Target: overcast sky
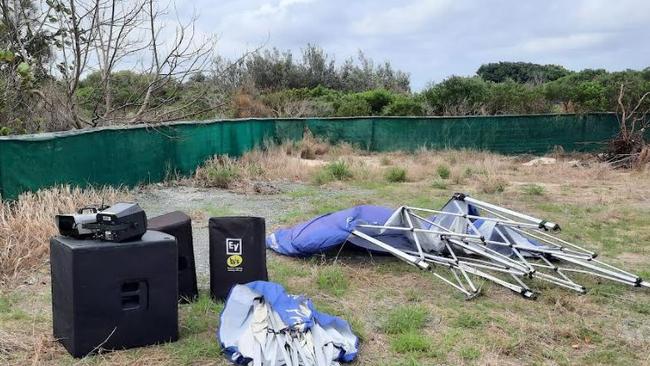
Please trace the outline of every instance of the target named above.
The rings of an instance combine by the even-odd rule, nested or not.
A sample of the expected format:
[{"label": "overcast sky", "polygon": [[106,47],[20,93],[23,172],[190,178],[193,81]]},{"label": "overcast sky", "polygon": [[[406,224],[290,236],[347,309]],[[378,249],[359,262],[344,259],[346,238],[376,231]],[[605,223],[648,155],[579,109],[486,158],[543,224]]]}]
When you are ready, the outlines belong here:
[{"label": "overcast sky", "polygon": [[472,75],[482,63],[498,61],[522,61],[559,64],[574,70],[586,68],[605,68],[609,70],[638,69],[650,66],[650,0],[422,0],[418,1],[356,0],[177,0],[176,4],[183,18],[195,10],[199,16],[199,29],[206,33],[215,33],[219,36],[218,53],[226,57],[234,58],[266,42],[269,46],[298,51],[308,43],[318,44],[339,61],[356,54],[359,49],[378,62],[388,60],[393,66],[410,74],[412,88],[417,91],[432,81],[439,81],[450,75]]}]

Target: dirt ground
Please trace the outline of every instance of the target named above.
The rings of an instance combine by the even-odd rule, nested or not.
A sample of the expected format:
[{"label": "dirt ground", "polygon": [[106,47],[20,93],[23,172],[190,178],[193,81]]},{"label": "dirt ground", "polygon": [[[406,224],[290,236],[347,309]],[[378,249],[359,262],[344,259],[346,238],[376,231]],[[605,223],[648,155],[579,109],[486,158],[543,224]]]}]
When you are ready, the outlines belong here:
[{"label": "dirt ground", "polygon": [[[261,164],[263,182],[272,187],[273,194],[257,194],[244,190],[199,187],[182,183],[152,185],[133,191],[133,196],[151,216],[174,210],[186,211],[193,219],[194,244],[202,296],[196,303],[180,305],[180,340],[174,343],[103,354],[75,361],[52,339],[48,266],[46,262],[36,271],[22,275],[17,285],[0,293],[0,359],[8,364],[169,365],[227,365],[214,336],[222,304],[212,302],[207,295],[207,218],[216,215],[253,215],[266,217],[267,232],[281,226],[294,224],[313,216],[360,204],[375,204],[396,207],[405,204],[438,209],[455,192],[466,192],[478,198],[527,212],[562,224],[562,237],[601,253],[601,259],[650,278],[650,170],[613,170],[594,162],[565,157],[552,164],[524,166],[529,157],[506,157],[487,153],[447,151],[372,155],[323,157],[324,162],[303,168],[286,163],[280,173],[290,179],[278,179],[265,164]],[[529,283],[541,293],[536,301],[527,300],[485,282],[482,296],[468,301],[428,273],[418,271],[390,257],[373,257],[357,253],[299,259],[283,257],[267,251],[270,279],[284,285],[290,292],[310,295],[318,309],[348,319],[362,341],[357,365],[487,365],[650,365],[650,291],[580,276],[590,291],[585,296],[538,282]],[[317,178],[330,161],[346,160],[352,175],[342,180]],[[389,179],[386,172],[395,167],[406,167],[406,181]],[[304,177],[315,175],[316,181]]]}]

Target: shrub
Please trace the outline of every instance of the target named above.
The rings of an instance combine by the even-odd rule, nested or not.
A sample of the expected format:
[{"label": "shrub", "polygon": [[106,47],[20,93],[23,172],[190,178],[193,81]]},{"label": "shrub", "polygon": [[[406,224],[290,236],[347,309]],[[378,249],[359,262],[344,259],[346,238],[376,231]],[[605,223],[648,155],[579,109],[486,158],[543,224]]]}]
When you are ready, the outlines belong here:
[{"label": "shrub", "polygon": [[401,182],[405,182],[406,180],[406,170],[402,168],[396,167],[391,167],[386,171],[385,175],[385,179],[389,182],[395,182],[393,183]]},{"label": "shrub", "polygon": [[399,96],[389,104],[382,110],[382,114],[386,116],[421,116],[425,114],[424,109],[421,102],[413,98],[403,96]]},{"label": "shrub", "polygon": [[435,114],[442,115],[471,115],[484,114],[484,107],[489,95],[489,83],[478,77],[466,77],[452,76],[441,83],[434,85],[423,93],[425,99]]},{"label": "shrub", "polygon": [[447,179],[450,177],[451,173],[450,169],[448,166],[444,165],[439,165],[436,170],[437,174],[443,179]]},{"label": "shrub", "polygon": [[379,115],[384,108],[392,102],[395,98],[394,94],[384,89],[376,89],[360,93],[359,96],[367,102],[371,109],[373,115]]},{"label": "shrub", "polygon": [[336,116],[344,117],[347,116],[368,116],[372,115],[372,110],[370,104],[364,99],[357,94],[353,94],[344,96],[339,102],[335,104],[336,112]]}]

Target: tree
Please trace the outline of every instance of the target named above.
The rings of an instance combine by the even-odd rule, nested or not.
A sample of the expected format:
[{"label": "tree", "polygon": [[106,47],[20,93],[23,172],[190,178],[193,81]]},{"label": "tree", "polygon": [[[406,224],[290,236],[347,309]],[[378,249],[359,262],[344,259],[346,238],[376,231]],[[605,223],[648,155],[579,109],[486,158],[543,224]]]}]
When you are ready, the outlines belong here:
[{"label": "tree", "polygon": [[650,110],[650,91],[646,91],[636,100],[625,97],[626,91],[626,86],[623,82],[620,87],[617,99],[617,116],[619,123],[619,131],[616,137],[609,142],[608,151],[605,155],[605,159],[616,167],[628,167],[641,165],[650,161],[650,148],[645,140],[650,122],[649,114]]},{"label": "tree", "polygon": [[[40,40],[43,50],[53,49],[49,61],[53,62],[55,72],[48,74],[49,82],[34,88],[33,93],[39,96],[44,107],[57,121],[70,121],[75,128],[114,123],[155,122],[185,118],[203,113],[214,106],[203,103],[210,87],[206,83],[202,89],[194,80],[189,88],[185,85],[193,76],[207,71],[214,47],[214,37],[199,39],[194,29],[195,17],[185,23],[177,22],[174,39],[166,42],[159,38],[167,20],[161,18],[167,13],[167,8],[159,8],[154,0],[47,0],[41,12],[39,7],[24,6],[18,12],[16,6],[24,1],[12,0],[13,7],[8,4],[10,0],[0,0],[3,12],[3,26],[11,30],[3,40],[23,62],[15,70],[24,71],[24,59],[35,60],[36,56],[30,56],[31,45]],[[146,82],[132,84],[131,97],[117,104],[114,88],[115,78],[127,77],[117,71],[125,68],[134,69]],[[89,78],[86,87],[92,84],[92,89],[81,90],[85,76]],[[32,62],[26,66],[33,71],[38,62]],[[34,54],[44,60],[45,50]],[[180,91],[193,94],[178,98]],[[15,21],[10,14],[22,14]],[[163,95],[165,99],[155,101]]]},{"label": "tree", "polygon": [[522,62],[500,62],[498,63],[490,63],[481,65],[477,71],[477,75],[487,81],[499,83],[511,80],[517,83],[529,83],[537,85],[558,79],[571,73],[570,71],[559,65],[544,65]]},{"label": "tree", "polygon": [[50,42],[55,35],[48,26],[53,20],[49,11],[44,11],[31,0],[0,0],[0,120],[3,124],[0,128],[0,134],[17,133],[39,129],[42,120],[34,117],[34,111],[38,104],[37,87],[48,80],[47,65],[52,56]]}]

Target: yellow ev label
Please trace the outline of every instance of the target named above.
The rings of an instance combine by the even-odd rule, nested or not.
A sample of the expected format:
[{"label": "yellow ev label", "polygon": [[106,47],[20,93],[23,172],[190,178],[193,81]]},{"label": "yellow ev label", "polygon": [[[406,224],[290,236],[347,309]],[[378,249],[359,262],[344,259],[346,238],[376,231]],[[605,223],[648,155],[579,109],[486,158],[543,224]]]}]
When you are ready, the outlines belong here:
[{"label": "yellow ev label", "polygon": [[230,267],[236,267],[240,266],[243,262],[243,260],[242,256],[238,255],[232,255],[227,258],[227,265]]}]

